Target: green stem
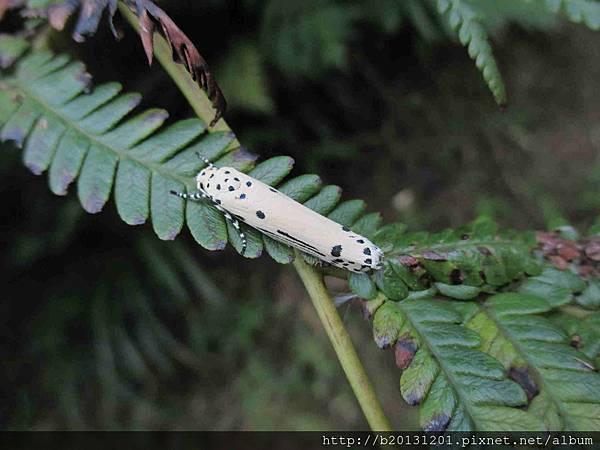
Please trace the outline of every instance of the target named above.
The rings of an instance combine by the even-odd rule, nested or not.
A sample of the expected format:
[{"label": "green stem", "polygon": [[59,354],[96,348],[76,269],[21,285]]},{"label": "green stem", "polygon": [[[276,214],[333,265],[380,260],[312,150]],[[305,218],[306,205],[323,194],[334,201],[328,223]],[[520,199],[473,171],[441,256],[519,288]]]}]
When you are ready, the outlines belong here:
[{"label": "green stem", "polygon": [[[369,379],[358,357],[351,340],[323,283],[322,278],[315,269],[305,263],[299,254],[293,262],[308,292],[332,344],[339,360],[372,431],[391,431],[391,427],[376,396]],[[208,124],[214,114],[211,103],[205,94],[192,79],[183,66],[173,62],[170,46],[162,36],[154,34],[154,53],[157,59],[178,87],[198,116]],[[120,11],[133,27],[137,30],[139,26],[137,18],[123,3],[119,3]],[[220,131],[231,131],[224,119],[220,119],[213,129]],[[236,140],[232,146],[239,147],[240,143]]]},{"label": "green stem", "polygon": [[302,260],[301,255],[297,254],[294,263],[295,268],[300,276],[317,312],[321,322],[326,331],[339,360],[372,431],[392,431],[391,426],[383,411],[368,377],[357,354],[350,337],[326,289],[321,276],[315,269]]}]

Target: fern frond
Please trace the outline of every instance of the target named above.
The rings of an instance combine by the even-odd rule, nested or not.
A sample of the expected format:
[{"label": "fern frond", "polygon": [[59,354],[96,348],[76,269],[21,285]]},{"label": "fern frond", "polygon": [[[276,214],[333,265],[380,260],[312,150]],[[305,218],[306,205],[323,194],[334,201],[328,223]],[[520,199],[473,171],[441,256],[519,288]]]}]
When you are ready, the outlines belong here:
[{"label": "fern frond", "polygon": [[430,299],[419,299],[400,302],[385,301],[376,311],[373,320],[374,339],[380,348],[395,346],[398,364],[404,369],[400,381],[402,397],[411,405],[420,404],[420,424],[425,431],[459,430],[464,431],[487,430],[542,430],[542,422],[529,412],[519,409],[527,404],[527,396],[520,386],[508,378],[507,373],[498,360],[479,350],[481,339],[478,334],[461,325],[461,315],[454,310],[451,303]]},{"label": "fern frond", "polygon": [[458,230],[448,230],[435,234],[421,232],[407,233],[404,226],[397,224],[386,225],[374,234],[374,242],[386,251],[386,259],[383,270],[376,273],[373,281],[360,274],[350,274],[351,286],[356,294],[367,299],[374,298],[374,283],[391,300],[402,300],[408,296],[410,292],[433,288],[433,292],[438,292],[448,297],[465,300],[475,298],[482,293],[494,292],[511,282],[519,280],[528,275],[538,275],[541,271],[541,265],[531,252],[535,245],[535,241],[529,233],[500,232],[496,224],[487,217],[482,216],[471,224]]},{"label": "fern frond", "polygon": [[[241,244],[237,233],[227,225],[222,215],[210,205],[203,203],[186,203],[168,192],[195,189],[194,175],[205,165],[195,154],[199,153],[219,165],[230,165],[272,185],[278,185],[293,168],[293,160],[288,157],[275,157],[255,166],[256,156],[242,148],[230,149],[235,137],[231,132],[207,131],[205,124],[197,119],[183,120],[164,127],[168,113],[154,108],[132,117],[133,111],[142,98],[136,93],[120,94],[121,87],[117,82],[100,85],[88,93],[89,77],[82,64],[47,52],[35,52],[22,59],[17,65],[13,75],[3,77],[4,84],[0,93],[0,139],[13,141],[24,148],[23,159],[26,166],[37,175],[49,170],[49,187],[56,195],[65,195],[70,184],[77,179],[77,192],[82,206],[88,213],[96,213],[102,210],[113,191],[117,210],[123,221],[131,225],[140,225],[151,219],[156,236],[165,240],[174,239],[186,223],[195,240],[207,250],[222,250],[228,241],[240,252]],[[303,175],[283,183],[280,188],[286,194],[315,210],[350,227],[364,214],[364,202],[357,200],[339,203],[341,191],[337,186],[323,186],[317,175]],[[264,236],[242,224],[249,244],[244,256],[251,258],[260,256],[264,248],[277,262],[286,263],[293,261],[293,250]],[[364,222],[362,226],[374,227]]]},{"label": "fern frond", "polygon": [[554,13],[562,13],[571,21],[575,23],[582,23],[594,30],[600,30],[600,3],[593,0],[543,0],[545,7]]},{"label": "fern frond", "polygon": [[270,0],[265,6],[262,23],[261,42],[271,59],[283,72],[292,77],[303,76],[315,76],[327,69],[343,67],[346,63],[349,43],[352,37],[355,20],[360,16],[360,11],[351,3],[342,3],[329,0],[309,0],[301,2],[282,2],[278,0]]},{"label": "fern frond", "polygon": [[469,56],[475,61],[476,65],[481,72],[489,88],[492,92],[497,103],[502,106],[506,104],[506,93],[504,83],[491,49],[489,42],[489,38],[474,9],[464,0],[437,0],[437,5],[439,13],[445,16],[451,28],[457,32],[462,45],[467,46]]},{"label": "fern frond", "polygon": [[466,326],[475,331],[483,338],[480,348],[501,361],[505,369],[511,371],[514,377],[524,386],[532,400],[528,411],[543,419],[547,430],[592,430],[600,428],[600,376],[597,372],[592,361],[583,353],[571,346],[567,334],[547,319],[538,315],[549,312],[553,306],[542,298],[519,293],[505,293],[491,297],[480,307],[472,306],[477,309],[466,321]]}]

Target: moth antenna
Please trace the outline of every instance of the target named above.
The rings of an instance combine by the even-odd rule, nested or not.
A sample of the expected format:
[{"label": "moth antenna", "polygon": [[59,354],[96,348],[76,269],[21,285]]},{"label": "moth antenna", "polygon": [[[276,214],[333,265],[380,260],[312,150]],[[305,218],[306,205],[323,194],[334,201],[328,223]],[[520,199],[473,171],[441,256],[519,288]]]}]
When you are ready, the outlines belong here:
[{"label": "moth antenna", "polygon": [[172,190],[171,189],[170,194],[171,194],[182,198],[187,200],[188,199],[188,195],[187,193],[179,192]]},{"label": "moth antenna", "polygon": [[200,154],[199,152],[195,152],[196,156],[206,164],[207,164],[208,167],[214,167],[214,164],[209,160],[205,157]]},{"label": "moth antenna", "polygon": [[177,192],[171,189],[170,193],[179,197],[185,200],[198,201],[202,200],[202,199],[208,197],[202,192],[198,192],[193,194],[189,194],[180,192]]}]

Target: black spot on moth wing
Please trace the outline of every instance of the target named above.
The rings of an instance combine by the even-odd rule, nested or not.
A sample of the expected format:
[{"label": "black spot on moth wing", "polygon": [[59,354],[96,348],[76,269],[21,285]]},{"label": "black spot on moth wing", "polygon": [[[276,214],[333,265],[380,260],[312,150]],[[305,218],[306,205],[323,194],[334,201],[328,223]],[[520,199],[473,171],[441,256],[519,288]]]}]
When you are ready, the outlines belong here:
[{"label": "black spot on moth wing", "polygon": [[356,242],[360,244],[363,244],[364,242],[364,240],[362,239],[358,239]]},{"label": "black spot on moth wing", "polygon": [[242,200],[246,198],[246,194],[244,193],[242,193],[239,197],[239,199],[243,199]]},{"label": "black spot on moth wing", "polygon": [[246,184],[248,187],[252,186],[252,182],[251,181],[247,181]]},{"label": "black spot on moth wing", "polygon": [[372,260],[369,258],[365,259],[364,262],[365,264],[370,265],[372,264]]},{"label": "black spot on moth wing", "polygon": [[228,189],[230,192],[235,190],[234,186],[229,186]]},{"label": "black spot on moth wing", "polygon": [[259,210],[256,211],[256,216],[260,219],[265,219],[266,216],[265,216],[264,212],[263,212]]},{"label": "black spot on moth wing", "polygon": [[346,232],[348,232],[351,230],[345,226],[342,226],[342,230]]},{"label": "black spot on moth wing", "polygon": [[365,255],[369,255],[369,256],[371,255],[371,251],[370,248],[366,247],[368,248],[364,248],[363,252]]},{"label": "black spot on moth wing", "polygon": [[335,245],[331,250],[331,255],[335,257],[339,257],[341,254],[342,250],[342,246],[340,245]]}]

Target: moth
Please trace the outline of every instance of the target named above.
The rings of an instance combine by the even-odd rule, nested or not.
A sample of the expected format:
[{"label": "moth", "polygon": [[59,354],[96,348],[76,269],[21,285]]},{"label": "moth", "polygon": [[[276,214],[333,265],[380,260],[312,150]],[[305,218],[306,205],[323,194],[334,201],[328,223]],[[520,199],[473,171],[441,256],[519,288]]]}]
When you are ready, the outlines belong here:
[{"label": "moth", "polygon": [[197,201],[209,200],[230,221],[238,233],[242,242],[242,256],[247,248],[247,239],[240,226],[241,221],[272,238],[318,258],[332,265],[354,272],[366,272],[381,269],[384,252],[368,239],[302,205],[274,188],[231,167],[217,167],[207,160],[198,155],[208,165],[198,173],[196,179],[198,192],[190,194],[172,191],[170,192],[186,200]]}]

